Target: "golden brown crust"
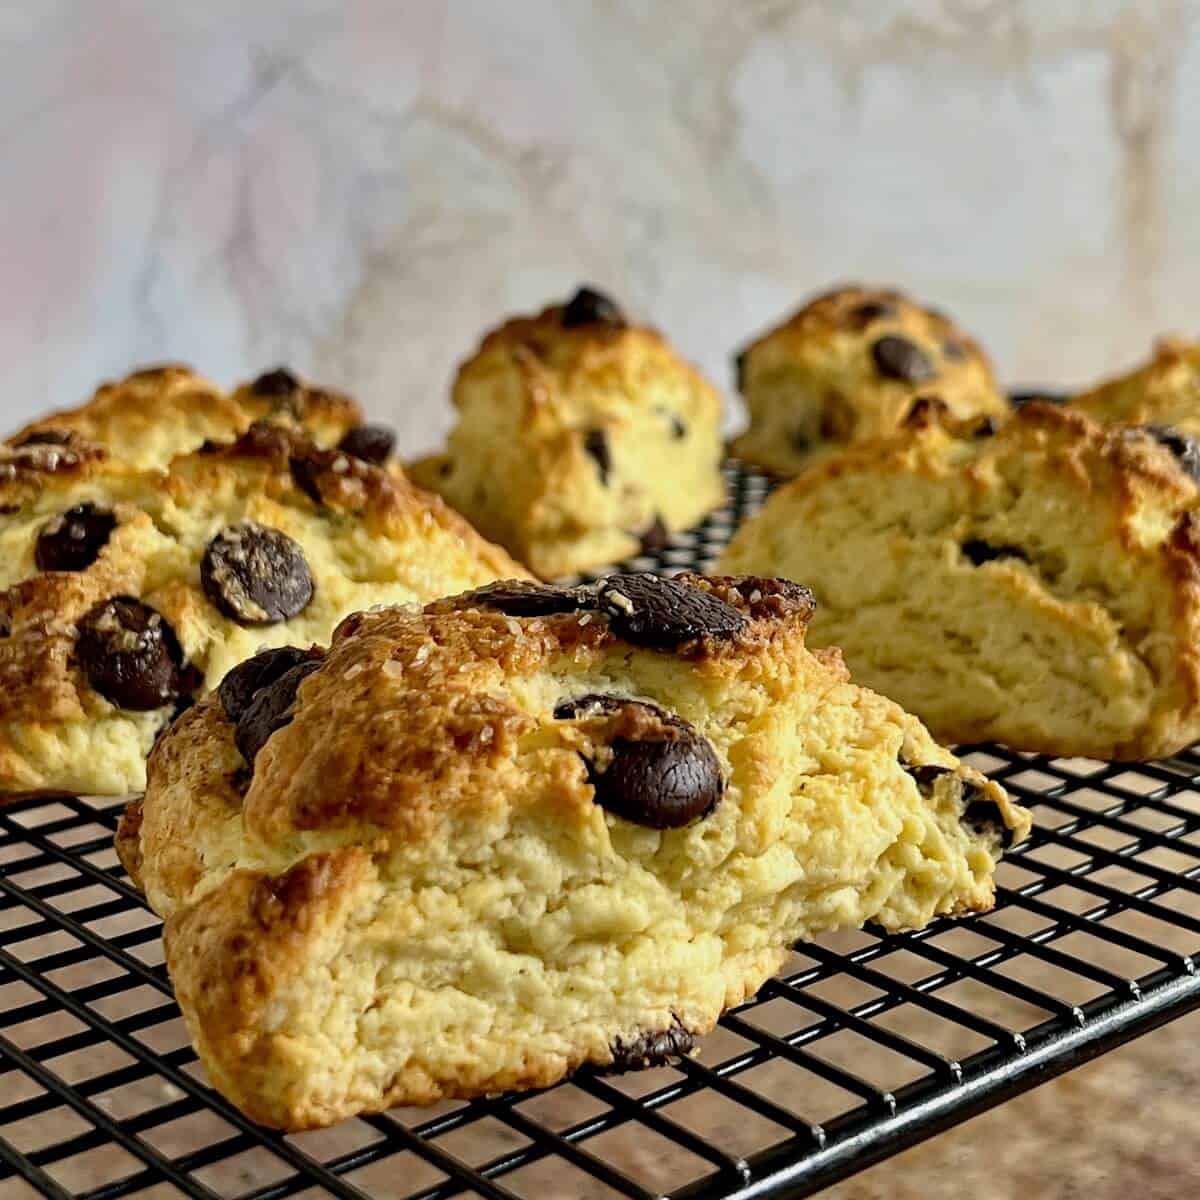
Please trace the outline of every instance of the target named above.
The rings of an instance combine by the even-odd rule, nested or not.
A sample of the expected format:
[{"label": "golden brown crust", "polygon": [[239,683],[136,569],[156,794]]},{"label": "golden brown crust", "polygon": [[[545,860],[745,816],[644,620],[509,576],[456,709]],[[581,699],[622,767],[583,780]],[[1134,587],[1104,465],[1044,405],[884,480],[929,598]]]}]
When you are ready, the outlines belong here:
[{"label": "golden brown crust", "polygon": [[1070,402],[1071,406],[1098,420],[1109,423],[1171,426],[1194,436],[1200,435],[1200,343],[1181,337],[1162,337],[1156,341],[1151,359],[1140,367],[1106,381],[1074,397]]}]

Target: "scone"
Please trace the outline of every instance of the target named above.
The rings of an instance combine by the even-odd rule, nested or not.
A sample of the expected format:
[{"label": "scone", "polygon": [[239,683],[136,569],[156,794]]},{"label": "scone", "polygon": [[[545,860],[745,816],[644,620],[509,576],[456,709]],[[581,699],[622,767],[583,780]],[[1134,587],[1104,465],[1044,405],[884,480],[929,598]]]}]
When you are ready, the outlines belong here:
[{"label": "scone", "polygon": [[784,322],[743,349],[736,358],[737,384],[749,411],[750,427],[730,445],[733,455],[779,475],[792,476],[845,444],[895,434],[931,407],[955,417],[1007,416],[1008,403],[998,390],[989,361],[978,344],[941,314],[915,303],[897,291],[847,286],[819,295]]},{"label": "scone", "polygon": [[165,468],[174,457],[194,451],[206,442],[229,442],[241,435],[254,423],[263,421],[307,434],[321,447],[333,447],[349,437],[351,452],[360,454],[368,442],[378,449],[389,435],[377,426],[364,426],[362,412],[352,399],[334,391],[307,385],[285,368],[277,368],[227,394],[183,364],[170,364],[137,370],[122,380],[101,385],[87,403],[75,409],[52,414],[30,424],[9,439],[9,446],[32,444],[68,444],[74,439],[102,446],[112,456],[140,469]]},{"label": "scone", "polygon": [[656,331],[630,324],[610,300],[585,287],[566,304],[548,308],[535,318],[515,318],[487,335],[476,354],[459,368],[451,396],[459,414],[446,453],[413,463],[409,472],[418,483],[440,493],[487,537],[503,545],[542,577],[562,576],[623,560],[646,546],[656,547],[724,502],[719,396],[700,374],[680,358]]},{"label": "scone", "polygon": [[1193,436],[1200,436],[1200,343],[1177,337],[1164,337],[1155,343],[1152,360],[1137,369],[1108,381],[1073,398],[1070,402],[1073,407],[1105,422],[1173,427]]},{"label": "scone", "polygon": [[140,471],[75,438],[71,445],[37,442],[0,450],[0,793],[52,792],[123,795],[143,788],[145,753],[177,708],[218,683],[228,670],[263,647],[294,641],[325,642],[346,614],[377,604],[430,600],[522,570],[504,553],[480,539],[458,516],[399,477],[338,451],[323,450],[287,429],[256,424],[235,443],[211,447],[177,459],[168,471]]},{"label": "scone", "polygon": [[936,420],[906,437],[849,449],[786,485],[738,532],[721,561],[722,570],[768,572],[804,578],[820,604],[810,634],[815,646],[839,645],[856,677],[918,714],[938,738],[951,742],[995,740],[1021,750],[1107,759],[1147,759],[1174,753],[1200,737],[1200,522],[1197,481],[1200,453],[1182,434],[1099,425],[1080,413],[1034,401],[994,434],[984,422],[947,430]]},{"label": "scone", "polygon": [[117,840],[122,859],[165,922],[166,960],[195,1045],[214,1085],[258,1122],[291,1130],[325,1125],[356,1113],[552,1084],[583,1063],[628,1070],[687,1053],[727,1007],[741,1002],[778,969],[794,940],[870,921],[896,931],[993,904],[993,872],[1003,848],[1026,834],[1030,818],[993,782],[958,762],[895,704],[852,684],[836,652],[808,653],[803,641],[813,602],[806,589],[784,581],[631,575],[579,589],[507,582],[419,609],[395,609],[348,618],[327,653],[282,649],[247,662],[173,726],[151,755],[147,795],[128,809]]}]

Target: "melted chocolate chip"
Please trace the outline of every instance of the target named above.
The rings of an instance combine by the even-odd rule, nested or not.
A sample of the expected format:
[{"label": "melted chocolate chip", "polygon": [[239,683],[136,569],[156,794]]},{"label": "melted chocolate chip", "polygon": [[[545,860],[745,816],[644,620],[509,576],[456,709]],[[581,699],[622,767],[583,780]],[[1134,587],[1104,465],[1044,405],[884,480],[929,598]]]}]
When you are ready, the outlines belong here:
[{"label": "melted chocolate chip", "polygon": [[914,429],[927,426],[945,417],[949,410],[945,402],[936,396],[920,396],[913,401],[901,422],[904,427]]},{"label": "melted chocolate chip", "polygon": [[317,505],[321,507],[324,503],[319,484],[319,480],[324,468],[318,460],[312,457],[295,455],[289,458],[289,470],[293,481],[299,490],[309,497]]},{"label": "melted chocolate chip", "polygon": [[606,434],[603,430],[591,430],[586,433],[584,440],[584,447],[589,456],[596,462],[602,484],[607,486],[612,465],[611,453]]},{"label": "melted chocolate chip", "polygon": [[657,513],[653,520],[640,535],[640,546],[642,554],[654,553],[664,549],[670,544],[670,533],[661,516]]},{"label": "melted chocolate chip", "polygon": [[311,660],[300,663],[269,684],[259,689],[235,726],[234,735],[236,745],[248,763],[253,766],[257,755],[275,733],[291,723],[294,715],[291,711],[299,688],[305,679],[320,667],[320,660]]},{"label": "melted chocolate chip", "polygon": [[733,606],[694,586],[649,574],[614,575],[600,581],[597,596],[600,609],[607,615],[613,632],[630,643],[656,649],[671,649],[702,637],[728,639],[745,629],[746,619]]},{"label": "melted chocolate chip", "polygon": [[996,416],[987,415],[980,418],[970,432],[970,436],[976,439],[989,438],[993,436],[999,431],[1000,423]]},{"label": "melted chocolate chip", "polygon": [[897,317],[898,311],[894,305],[878,301],[867,301],[852,309],[848,315],[851,323],[855,328],[862,329],[880,319]]},{"label": "melted chocolate chip", "polygon": [[614,328],[623,327],[626,323],[624,316],[617,304],[602,293],[591,288],[584,286],[578,289],[574,295],[562,309],[561,318],[562,327],[570,329],[593,324],[599,324]]},{"label": "melted chocolate chip", "polygon": [[158,611],[132,597],[122,596],[103,601],[88,612],[79,623],[76,651],[79,664],[91,687],[119,708],[134,711],[148,711],[162,707],[190,693],[199,684],[195,672],[183,666],[183,653],[174,631]]},{"label": "melted chocolate chip", "polygon": [[265,650],[235,667],[224,678],[218,688],[219,699],[229,720],[235,724],[241,721],[257,694],[265,687],[272,685],[291,669],[306,662],[321,660],[317,652],[289,646]]},{"label": "melted chocolate chip", "polygon": [[695,1047],[696,1037],[683,1027],[676,1018],[666,1031],[647,1031],[630,1040],[618,1039],[611,1045],[612,1063],[605,1070],[609,1073],[617,1074],[667,1065],[674,1060],[687,1056]]},{"label": "melted chocolate chip", "polygon": [[642,715],[649,719],[645,737],[615,736],[609,746],[611,757],[602,768],[585,759],[596,802],[607,811],[633,823],[660,830],[680,828],[712,814],[724,793],[724,780],[718,758],[708,741],[683,719],[652,704],[604,694],[592,694],[558,704],[553,714],[557,720],[583,720],[617,715],[624,712],[635,720]]},{"label": "melted chocolate chip", "polygon": [[1002,812],[996,801],[988,797],[978,788],[968,783],[963,790],[963,800],[965,804],[960,823],[969,830],[979,836],[992,836],[998,839],[1003,849],[1008,849],[1013,841],[1013,832],[1004,821]]},{"label": "melted chocolate chip", "polygon": [[389,428],[378,425],[360,425],[348,431],[339,443],[338,449],[347,454],[366,462],[377,465],[385,463],[392,454],[395,444],[395,435]]},{"label": "melted chocolate chip", "polygon": [[591,593],[578,589],[515,580],[485,586],[471,593],[470,598],[476,604],[497,610],[507,615],[517,617],[537,617],[573,613],[594,607],[594,597]]},{"label": "melted chocolate chip", "polygon": [[76,439],[74,434],[68,431],[62,431],[51,429],[34,431],[12,442],[13,448],[18,448],[35,445],[51,445],[68,446],[73,444]]},{"label": "melted chocolate chip", "polygon": [[1171,426],[1157,425],[1146,425],[1141,427],[1144,432],[1148,434],[1172,453],[1190,477],[1200,483],[1200,443],[1187,434]]},{"label": "melted chocolate chip", "polygon": [[872,359],[879,374],[884,377],[916,385],[933,380],[937,373],[932,361],[924,351],[909,339],[894,335],[885,335],[874,342],[871,348]]},{"label": "melted chocolate chip", "polygon": [[86,502],[65,512],[45,525],[39,533],[35,548],[35,562],[40,570],[50,572],[74,572],[84,570],[93,564],[106,545],[117,523],[113,513],[90,502]]},{"label": "melted chocolate chip", "polygon": [[201,582],[206,595],[224,615],[244,626],[259,626],[279,623],[297,615],[307,607],[314,593],[313,579],[302,548],[282,531],[248,521],[223,529],[209,544],[201,565]]},{"label": "melted chocolate chip", "polygon": [[289,396],[301,387],[300,381],[286,368],[280,367],[259,375],[250,385],[250,390],[254,395],[272,397],[284,397]]},{"label": "melted chocolate chip", "polygon": [[962,552],[975,567],[997,559],[1014,558],[1026,562],[1030,561],[1028,554],[1018,547],[1010,545],[993,545],[982,539],[969,539],[962,544]]}]

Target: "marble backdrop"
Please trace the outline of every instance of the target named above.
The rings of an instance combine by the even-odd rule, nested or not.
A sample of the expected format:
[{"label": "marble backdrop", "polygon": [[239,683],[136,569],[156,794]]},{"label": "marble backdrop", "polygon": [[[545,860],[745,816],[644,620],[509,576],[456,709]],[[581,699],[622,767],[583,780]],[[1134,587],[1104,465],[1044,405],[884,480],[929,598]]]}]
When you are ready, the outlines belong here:
[{"label": "marble backdrop", "polygon": [[96,380],[147,360],[188,359],[223,383],[281,360],[357,393],[373,413],[396,422],[407,451],[434,446],[448,425],[447,378],[487,324],[592,280],[653,321],[726,387],[729,350],[813,289],[843,278],[898,282],[950,309],[986,340],[1008,382],[1078,383],[1139,357],[1159,329],[1196,330],[1200,296],[1200,10],[1196,0],[740,0],[453,0],[449,3],[315,0],[41,0],[0,5],[3,286],[0,290],[0,426],[81,398]]}]

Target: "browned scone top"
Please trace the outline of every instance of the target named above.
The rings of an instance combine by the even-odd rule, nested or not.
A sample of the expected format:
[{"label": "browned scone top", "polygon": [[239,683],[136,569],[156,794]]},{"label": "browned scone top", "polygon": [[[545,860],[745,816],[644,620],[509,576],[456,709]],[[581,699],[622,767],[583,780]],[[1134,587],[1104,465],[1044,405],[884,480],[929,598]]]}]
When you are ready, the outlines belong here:
[{"label": "browned scone top", "polygon": [[142,789],[145,753],[175,709],[215,685],[231,667],[264,646],[297,639],[325,643],[345,614],[377,603],[422,601],[522,571],[506,554],[484,541],[438,499],[416,489],[395,469],[385,470],[338,450],[323,450],[294,430],[257,423],[233,443],[206,446],[176,459],[168,470],[139,470],[72,434],[69,439],[0,448],[0,794],[51,791],[121,794]]},{"label": "browned scone top", "polygon": [[723,570],[803,571],[819,602],[812,632],[814,644],[840,646],[855,675],[914,711],[946,742],[998,740],[1020,749],[1100,758],[1143,759],[1172,753],[1200,738],[1200,447],[1173,429],[1101,425],[1081,412],[1040,401],[1024,407],[998,429],[988,421],[947,422],[934,415],[898,437],[848,448],[777,491],[759,515],[740,529],[721,560]]},{"label": "browned scone top", "polygon": [[361,410],[348,395],[306,384],[284,367],[268,371],[229,395],[184,364],[167,364],[136,370],[121,380],[102,384],[84,405],[37,419],[9,438],[10,445],[74,437],[105,448],[111,455],[137,468],[165,468],[174,457],[192,452],[206,442],[229,442],[246,432],[254,422],[268,422],[308,436],[323,447],[333,446],[364,422]]},{"label": "browned scone top", "polygon": [[1157,339],[1150,360],[1128,372],[1107,380],[1073,398],[1070,402],[1071,406],[1103,422],[1173,427],[1192,436],[1200,436],[1200,343],[1183,337],[1169,336]]},{"label": "browned scone top", "polygon": [[737,384],[749,408],[750,427],[732,443],[732,453],[778,474],[793,475],[846,444],[894,435],[931,406],[957,418],[988,415],[999,419],[1007,416],[1008,403],[999,393],[989,360],[978,342],[938,311],[920,304],[894,289],[844,285],[814,297],[791,316],[743,348],[736,357]]},{"label": "browned scone top", "polygon": [[214,1084],[256,1120],[290,1129],[326,1124],[360,1111],[551,1084],[584,1062],[629,1069],[687,1052],[727,1006],[741,1001],[774,972],[794,939],[869,920],[897,929],[992,904],[992,873],[1002,848],[1028,831],[1028,817],[993,783],[959,763],[893,704],[851,684],[836,653],[810,655],[803,642],[813,603],[806,589],[782,580],[633,576],[575,589],[509,581],[426,606],[362,613],[344,621],[326,655],[303,647],[261,655],[231,672],[220,690],[180,718],[152,753],[145,803],[130,808],[118,841],[123,860],[166,923],[167,962],[192,1036]]}]

